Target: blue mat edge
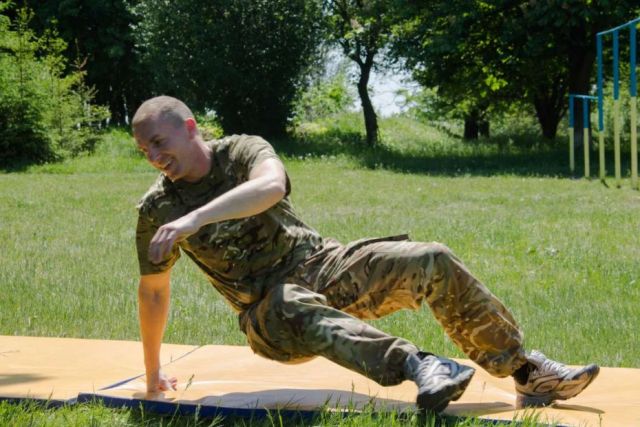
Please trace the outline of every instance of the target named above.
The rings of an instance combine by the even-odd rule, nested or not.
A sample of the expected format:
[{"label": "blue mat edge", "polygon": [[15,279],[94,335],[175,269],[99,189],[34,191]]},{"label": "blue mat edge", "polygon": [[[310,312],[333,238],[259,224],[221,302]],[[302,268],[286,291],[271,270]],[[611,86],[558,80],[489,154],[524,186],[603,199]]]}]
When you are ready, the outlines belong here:
[{"label": "blue mat edge", "polygon": [[269,410],[262,408],[247,409],[245,408],[235,408],[216,406],[204,406],[196,404],[164,402],[155,401],[140,399],[135,399],[107,396],[90,393],[79,393],[77,400],[78,403],[83,403],[99,401],[107,407],[128,408],[137,408],[141,407],[150,412],[158,414],[167,415],[179,414],[180,415],[190,415],[197,414],[204,417],[227,416],[236,416],[246,418],[254,417],[259,418],[264,418],[270,413],[277,413],[287,417],[300,417],[306,419],[310,419],[319,414],[319,411],[297,410]]}]

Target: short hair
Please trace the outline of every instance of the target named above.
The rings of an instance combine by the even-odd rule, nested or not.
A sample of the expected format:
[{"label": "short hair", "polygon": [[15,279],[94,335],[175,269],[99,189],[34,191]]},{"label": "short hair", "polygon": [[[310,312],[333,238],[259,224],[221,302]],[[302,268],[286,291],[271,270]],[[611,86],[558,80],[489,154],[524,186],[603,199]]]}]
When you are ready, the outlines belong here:
[{"label": "short hair", "polygon": [[170,96],[162,95],[144,101],[139,107],[134,115],[131,124],[133,128],[151,118],[157,117],[172,122],[177,127],[182,125],[187,118],[194,118],[192,111],[188,108],[186,104],[176,98]]}]

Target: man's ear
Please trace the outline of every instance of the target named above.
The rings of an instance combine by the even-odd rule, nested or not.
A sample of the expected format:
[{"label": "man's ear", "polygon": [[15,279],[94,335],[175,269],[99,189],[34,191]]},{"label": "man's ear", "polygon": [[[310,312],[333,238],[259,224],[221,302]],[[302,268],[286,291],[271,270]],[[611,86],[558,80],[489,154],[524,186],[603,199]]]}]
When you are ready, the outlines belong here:
[{"label": "man's ear", "polygon": [[187,129],[188,133],[190,139],[194,139],[196,136],[198,132],[197,130],[197,126],[196,122],[194,118],[188,118],[186,119],[185,120],[185,125]]}]

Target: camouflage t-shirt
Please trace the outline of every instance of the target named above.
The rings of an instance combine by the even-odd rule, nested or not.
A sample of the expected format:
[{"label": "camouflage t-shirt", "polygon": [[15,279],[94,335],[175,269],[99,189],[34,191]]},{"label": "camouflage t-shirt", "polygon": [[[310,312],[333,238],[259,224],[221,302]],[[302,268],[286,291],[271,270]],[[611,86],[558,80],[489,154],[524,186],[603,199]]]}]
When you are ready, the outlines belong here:
[{"label": "camouflage t-shirt", "polygon": [[138,206],[139,211],[136,240],[141,275],[163,272],[171,268],[180,256],[180,249],[189,256],[204,272],[212,284],[228,301],[235,310],[242,311],[261,298],[265,286],[283,279],[303,260],[322,245],[322,240],[318,233],[306,225],[296,217],[289,200],[290,184],[287,177],[287,195],[273,207],[255,216],[205,225],[199,231],[175,245],[170,256],[159,264],[152,264],[148,258],[149,244],[159,226],[179,218],[248,180],[250,171],[263,160],[277,157],[271,145],[260,137],[243,135],[235,135],[224,139],[207,142],[212,149],[212,166],[209,174],[196,183],[181,181],[173,182],[162,174],[143,197]]}]

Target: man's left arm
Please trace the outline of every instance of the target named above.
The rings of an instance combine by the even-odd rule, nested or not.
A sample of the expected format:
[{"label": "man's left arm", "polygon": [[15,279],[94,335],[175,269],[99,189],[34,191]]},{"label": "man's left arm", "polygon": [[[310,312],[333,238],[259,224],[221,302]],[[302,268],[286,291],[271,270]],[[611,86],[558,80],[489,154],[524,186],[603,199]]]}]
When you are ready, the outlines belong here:
[{"label": "man's left arm", "polygon": [[268,209],[280,201],[286,195],[287,187],[287,179],[284,166],[278,158],[268,158],[261,161],[250,170],[248,180],[197,209],[174,221],[161,226],[156,233],[151,242],[149,250],[149,259],[155,263],[161,262],[171,251],[175,243],[183,240],[207,224],[233,219],[244,218],[258,214]]}]

